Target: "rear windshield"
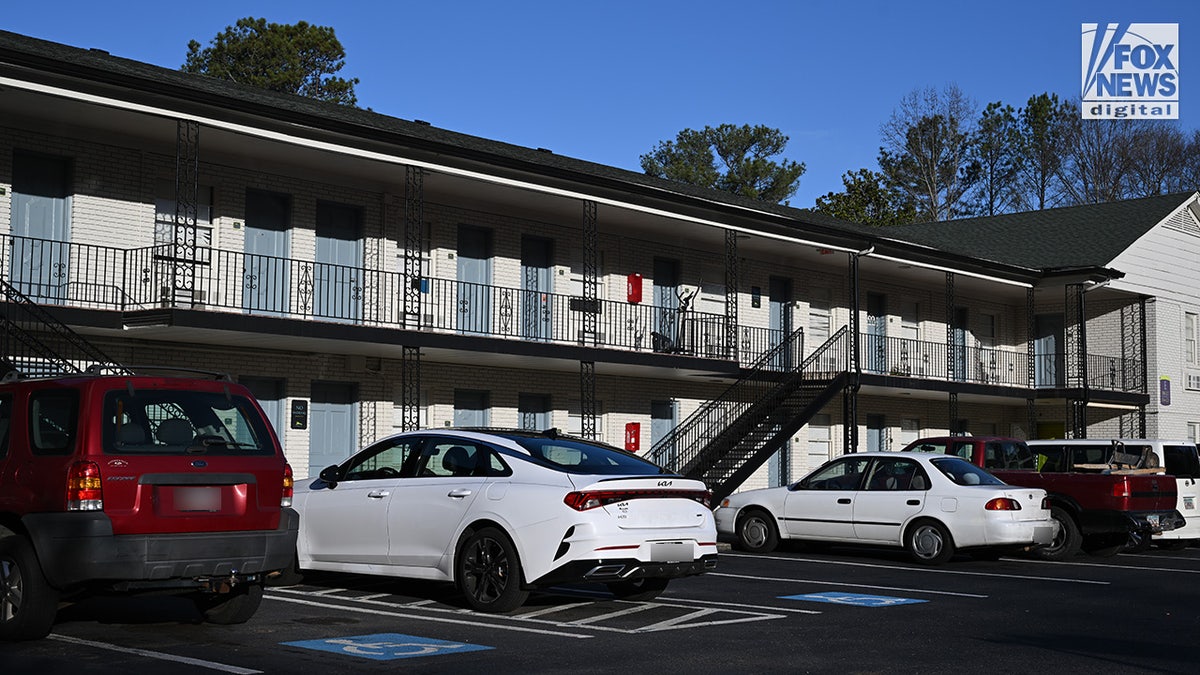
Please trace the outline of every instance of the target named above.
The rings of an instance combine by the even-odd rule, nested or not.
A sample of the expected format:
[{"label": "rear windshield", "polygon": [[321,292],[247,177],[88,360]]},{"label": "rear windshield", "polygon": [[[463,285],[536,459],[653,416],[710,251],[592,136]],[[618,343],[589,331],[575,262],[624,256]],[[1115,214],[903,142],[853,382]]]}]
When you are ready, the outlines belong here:
[{"label": "rear windshield", "polygon": [[572,473],[607,475],[656,475],[670,473],[659,466],[637,456],[614,447],[566,438],[511,436],[509,438],[528,450],[535,460],[556,469]]},{"label": "rear windshield", "polygon": [[221,455],[271,455],[276,452],[265,422],[250,400],[243,396],[184,390],[111,390],[105,397],[103,442],[106,454],[198,454]]},{"label": "rear windshield", "polygon": [[954,482],[960,485],[1005,485],[1002,481],[986,471],[960,458],[948,456],[934,459],[930,461],[940,472]]}]

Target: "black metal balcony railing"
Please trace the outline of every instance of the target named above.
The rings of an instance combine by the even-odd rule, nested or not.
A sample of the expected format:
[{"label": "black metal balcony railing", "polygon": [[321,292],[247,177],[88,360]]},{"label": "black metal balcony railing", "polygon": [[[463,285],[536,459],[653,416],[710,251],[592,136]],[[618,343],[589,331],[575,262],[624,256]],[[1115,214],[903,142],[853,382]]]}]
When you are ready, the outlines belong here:
[{"label": "black metal balcony railing", "polygon": [[[0,269],[14,287],[37,303],[129,311],[169,306],[319,320],[627,350],[661,351],[716,359],[736,358],[743,367],[753,364],[787,338],[782,330],[739,325],[731,345],[723,315],[602,299],[592,302],[570,295],[436,278],[411,279],[422,300],[416,316],[404,313],[404,273],[198,247],[192,257],[180,255],[173,244],[131,249],[0,235]],[[925,379],[967,381],[1014,387],[1063,386],[1063,355],[1040,355],[1035,363],[1035,383],[1029,383],[1025,348],[989,348],[866,334],[860,340],[860,362],[864,372]],[[1128,358],[1088,355],[1089,387],[1137,392],[1144,379],[1142,363]],[[807,351],[802,337],[767,364],[772,369],[789,370],[802,361]],[[587,330],[584,317],[595,314],[595,332]]]}]

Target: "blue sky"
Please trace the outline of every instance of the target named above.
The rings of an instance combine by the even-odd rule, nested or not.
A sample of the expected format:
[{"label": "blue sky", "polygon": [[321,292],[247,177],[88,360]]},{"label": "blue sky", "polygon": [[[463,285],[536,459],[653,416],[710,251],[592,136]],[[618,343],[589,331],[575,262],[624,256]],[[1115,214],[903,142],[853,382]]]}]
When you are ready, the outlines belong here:
[{"label": "blue sky", "polygon": [[1200,3],[1195,0],[1005,0],[1001,2],[862,0],[857,1],[563,0],[337,2],[305,0],[274,2],[209,0],[181,4],[153,1],[7,3],[0,15],[0,29],[173,68],[182,65],[190,38],[205,43],[240,17],[255,16],[279,23],[307,22],[333,27],[348,54],[343,76],[359,78],[358,104],[394,117],[424,120],[443,128],[638,171],[640,156],[681,130],[725,123],[760,124],[778,128],[791,138],[784,156],[808,165],[791,205],[808,208],[820,194],[840,190],[842,173],[876,165],[881,126],[904,95],[918,88],[956,84],[981,106],[996,99],[1019,107],[1032,95],[1048,91],[1072,98],[1080,92],[1082,22],[1179,23],[1180,126],[1189,132],[1200,127],[1200,75],[1191,78],[1192,54],[1200,55]]}]

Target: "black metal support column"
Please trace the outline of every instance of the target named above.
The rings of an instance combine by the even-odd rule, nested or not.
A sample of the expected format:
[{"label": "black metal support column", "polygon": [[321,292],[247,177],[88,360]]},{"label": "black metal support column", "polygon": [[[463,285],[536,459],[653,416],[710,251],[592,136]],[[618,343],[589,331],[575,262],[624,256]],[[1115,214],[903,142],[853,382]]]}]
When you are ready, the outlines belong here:
[{"label": "black metal support column", "polygon": [[739,308],[738,304],[739,290],[739,263],[737,247],[737,233],[733,230],[726,230],[725,237],[725,328],[724,332],[727,358],[735,361],[739,360],[737,334]]},{"label": "black metal support column", "polygon": [[424,228],[423,207],[423,187],[424,169],[407,165],[405,174],[404,269],[403,326],[415,328],[420,326],[421,318],[422,284],[427,283],[422,277],[423,232]]},{"label": "black metal support column", "polygon": [[[593,346],[598,344],[597,322],[598,292],[598,211],[596,202],[586,199],[583,204],[583,274],[582,287],[584,304],[583,321],[584,334]],[[584,438],[597,439],[596,381],[595,374],[595,362],[586,360],[580,362],[581,420],[581,431]]]},{"label": "black metal support column", "polygon": [[[420,328],[421,322],[422,283],[426,283],[422,278],[422,258],[424,243],[423,188],[424,170],[418,167],[406,166],[405,177],[404,212],[403,299],[403,326],[410,328]],[[405,431],[418,429],[420,425],[421,355],[418,347],[404,345],[402,349],[401,378],[401,429]]]},{"label": "black metal support column", "polygon": [[843,420],[845,452],[857,452],[859,435],[857,422],[858,394],[861,382],[860,342],[861,338],[860,321],[861,306],[860,299],[860,257],[858,253],[849,253],[850,277],[850,343],[848,365],[850,381],[843,393]]},{"label": "black metal support column", "polygon": [[948,413],[949,421],[948,428],[950,431],[951,435],[960,435],[964,434],[968,431],[962,428],[959,423],[959,405],[957,392],[950,392],[948,395]]},{"label": "black metal support column", "polygon": [[955,294],[955,274],[947,271],[946,276],[945,312],[946,320],[946,351],[948,380],[955,381],[964,373],[957,373],[958,351],[955,344],[955,332],[956,326],[955,305],[956,301]]},{"label": "black metal support column", "polygon": [[1032,286],[1027,289],[1026,298],[1026,330],[1027,352],[1027,375],[1026,386],[1033,388],[1036,384],[1036,351],[1035,347],[1036,339],[1036,319],[1035,296],[1034,290]]},{"label": "black metal support column", "polygon": [[418,347],[402,346],[401,378],[401,431],[417,430],[420,425],[419,415],[420,407],[421,372],[420,351]]},{"label": "black metal support column", "polygon": [[1065,336],[1066,386],[1070,389],[1076,389],[1081,393],[1067,400],[1067,430],[1071,438],[1087,438],[1086,404],[1088,399],[1086,315],[1083,284],[1068,284],[1065,288]]},{"label": "black metal support column", "polygon": [[197,248],[198,191],[199,175],[198,164],[200,127],[197,121],[177,120],[177,133],[175,188],[175,205],[171,275],[171,298],[163,298],[172,307],[191,307],[195,300],[195,271]]},{"label": "black metal support column", "polygon": [[597,320],[599,275],[598,254],[598,215],[596,202],[587,199],[583,205],[583,273],[582,286],[584,306],[582,321],[584,334],[593,346],[598,345]]},{"label": "black metal support column", "polygon": [[1037,412],[1034,398],[1027,398],[1027,425],[1026,440],[1039,438],[1037,431]]},{"label": "black metal support column", "polygon": [[593,440],[597,439],[597,427],[596,420],[597,416],[595,394],[596,385],[595,376],[595,361],[581,361],[580,381],[581,401],[581,435],[585,438]]}]

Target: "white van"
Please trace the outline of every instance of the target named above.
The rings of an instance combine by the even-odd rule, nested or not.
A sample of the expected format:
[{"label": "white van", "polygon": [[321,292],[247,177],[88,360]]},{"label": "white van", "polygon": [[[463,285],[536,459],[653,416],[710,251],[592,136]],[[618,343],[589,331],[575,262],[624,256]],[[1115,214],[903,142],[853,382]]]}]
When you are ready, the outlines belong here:
[{"label": "white van", "polygon": [[[1177,483],[1177,510],[1184,516],[1186,523],[1184,527],[1153,535],[1152,542],[1162,548],[1170,550],[1181,550],[1200,541],[1200,454],[1195,443],[1188,441],[1149,439],[1068,439],[1064,440],[1031,440],[1026,443],[1033,449],[1052,447],[1071,448],[1072,466],[1082,464],[1107,464],[1115,451],[1139,456],[1148,451],[1154,456],[1163,473],[1175,476]],[[1144,550],[1151,542],[1131,542],[1131,548]]]}]

